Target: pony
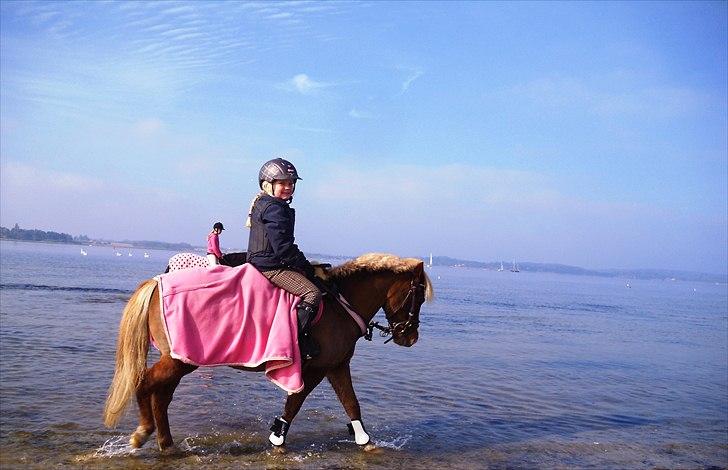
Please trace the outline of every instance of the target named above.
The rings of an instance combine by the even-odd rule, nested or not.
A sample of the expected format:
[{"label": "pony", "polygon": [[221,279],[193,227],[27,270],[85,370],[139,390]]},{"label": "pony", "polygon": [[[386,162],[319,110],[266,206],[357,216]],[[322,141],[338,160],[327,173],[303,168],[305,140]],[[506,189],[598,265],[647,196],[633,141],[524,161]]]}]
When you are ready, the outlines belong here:
[{"label": "pony", "polygon": [[[433,298],[433,286],[424,269],[423,261],[413,258],[401,258],[391,254],[370,253],[328,270],[328,281],[339,293],[324,295],[324,313],[311,332],[321,348],[320,355],[303,363],[302,370],[304,389],[288,396],[281,416],[274,418],[269,441],[276,448],[282,448],[290,426],[309,394],[326,378],[330,383],[350,420],[348,427],[357,444],[368,450],[374,447],[363,425],[360,406],[351,381],[350,362],[359,338],[371,339],[373,328],[379,329],[399,346],[410,347],[418,341],[420,307]],[[121,317],[117,342],[115,369],[105,406],[103,418],[106,427],[115,427],[134,395],[139,411],[139,424],[128,441],[133,448],[140,448],[156,430],[158,448],[163,452],[174,445],[168,419],[168,410],[173,394],[181,379],[198,367],[171,357],[169,343],[162,323],[157,281],[149,279],[140,284],[127,303]],[[161,354],[160,359],[149,368],[146,363],[151,337]],[[382,326],[371,320],[380,309],[384,311],[388,326]],[[231,366],[237,369],[252,371],[264,371],[263,364],[257,367]]]}]

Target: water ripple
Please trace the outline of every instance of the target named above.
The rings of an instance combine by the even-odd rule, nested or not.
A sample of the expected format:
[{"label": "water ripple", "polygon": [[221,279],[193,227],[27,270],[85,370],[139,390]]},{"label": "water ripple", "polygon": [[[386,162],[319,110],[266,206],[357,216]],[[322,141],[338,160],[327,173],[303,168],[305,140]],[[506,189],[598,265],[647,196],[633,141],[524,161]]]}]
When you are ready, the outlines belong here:
[{"label": "water ripple", "polygon": [[28,290],[33,291],[37,290],[44,291],[61,291],[74,292],[97,293],[123,294],[127,295],[131,295],[134,291],[120,289],[108,288],[86,287],[64,286],[42,285],[23,283],[0,283],[0,290]]}]

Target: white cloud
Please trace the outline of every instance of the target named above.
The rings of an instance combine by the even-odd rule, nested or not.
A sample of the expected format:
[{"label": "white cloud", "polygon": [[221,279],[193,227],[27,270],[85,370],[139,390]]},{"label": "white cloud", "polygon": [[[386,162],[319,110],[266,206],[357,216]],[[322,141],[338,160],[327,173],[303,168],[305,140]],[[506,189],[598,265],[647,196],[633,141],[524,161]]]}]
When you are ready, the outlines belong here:
[{"label": "white cloud", "polygon": [[267,18],[265,19],[284,19],[293,17],[293,13],[287,12],[281,12],[279,13],[275,13],[265,17]]},{"label": "white cloud", "polygon": [[349,114],[349,116],[355,119],[374,119],[376,116],[372,113],[368,111],[355,108],[352,108],[348,114]]},{"label": "white cloud", "polygon": [[331,86],[330,84],[322,82],[318,82],[311,79],[308,75],[304,74],[298,74],[291,79],[288,83],[288,88],[292,89],[301,93],[302,94],[308,94],[313,92],[319,89],[324,88]]},{"label": "white cloud", "polygon": [[160,11],[159,13],[163,15],[177,15],[181,13],[190,13],[195,11],[195,8],[192,6],[186,5],[188,6],[180,6],[167,9]]},{"label": "white cloud", "polygon": [[160,119],[156,118],[147,118],[149,119],[144,119],[137,122],[133,125],[133,129],[136,134],[147,137],[158,134],[164,129],[165,125]]},{"label": "white cloud", "polygon": [[424,72],[420,70],[414,70],[409,76],[402,84],[401,87],[401,91],[403,94],[407,92],[414,81],[424,74]]},{"label": "white cloud", "polygon": [[61,194],[79,193],[85,195],[104,190],[105,184],[101,179],[67,172],[40,169],[30,165],[13,162],[4,162],[1,167],[3,200],[15,201],[28,198],[29,195],[36,196],[36,191],[50,192]]}]

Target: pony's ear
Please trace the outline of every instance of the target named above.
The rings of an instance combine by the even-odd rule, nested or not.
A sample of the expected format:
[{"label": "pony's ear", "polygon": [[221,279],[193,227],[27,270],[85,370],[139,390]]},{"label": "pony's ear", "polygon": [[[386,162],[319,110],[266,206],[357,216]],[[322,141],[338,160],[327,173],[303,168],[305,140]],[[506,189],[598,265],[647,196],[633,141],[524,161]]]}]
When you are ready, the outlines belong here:
[{"label": "pony's ear", "polygon": [[420,275],[418,274],[422,274],[424,271],[424,262],[422,261],[420,261],[416,266],[414,270],[414,273]]}]

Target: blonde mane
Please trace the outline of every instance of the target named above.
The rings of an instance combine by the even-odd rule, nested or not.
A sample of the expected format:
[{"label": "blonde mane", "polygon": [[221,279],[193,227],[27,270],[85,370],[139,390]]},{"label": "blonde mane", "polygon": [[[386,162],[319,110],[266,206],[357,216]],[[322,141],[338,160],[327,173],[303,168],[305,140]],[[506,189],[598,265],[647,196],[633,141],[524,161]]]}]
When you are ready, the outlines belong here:
[{"label": "blonde mane", "polygon": [[396,273],[400,273],[409,272],[415,269],[418,264],[424,261],[414,258],[402,258],[392,254],[376,253],[369,253],[360,256],[341,265],[334,267],[330,270],[329,275],[334,278],[343,278],[359,272],[371,272],[390,271]]},{"label": "blonde mane", "polygon": [[[414,258],[402,258],[392,254],[376,253],[369,253],[360,256],[353,260],[344,263],[329,270],[327,275],[335,280],[345,278],[357,273],[372,273],[384,271],[389,271],[395,273],[404,273],[411,272],[420,264],[424,262],[420,259]],[[428,275],[424,272],[425,294],[425,300],[429,302],[433,299],[434,295],[433,287],[430,279]]]}]

